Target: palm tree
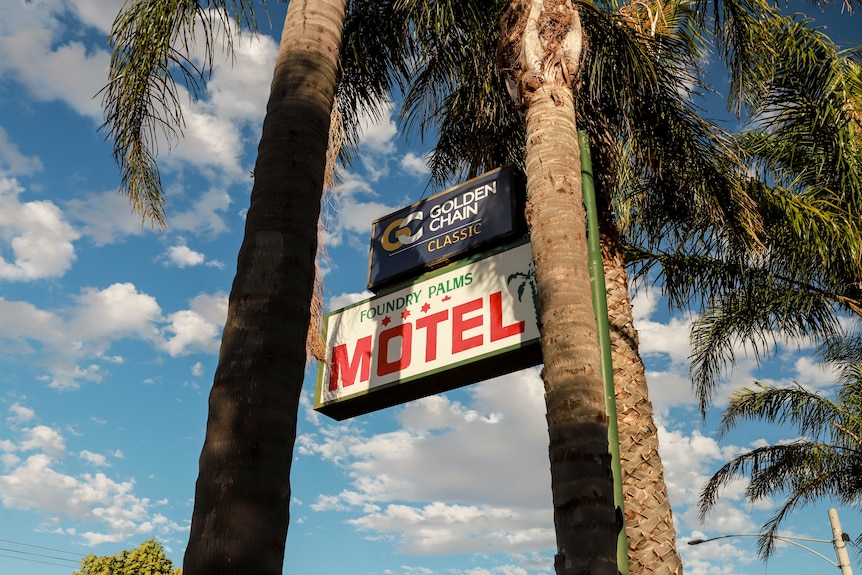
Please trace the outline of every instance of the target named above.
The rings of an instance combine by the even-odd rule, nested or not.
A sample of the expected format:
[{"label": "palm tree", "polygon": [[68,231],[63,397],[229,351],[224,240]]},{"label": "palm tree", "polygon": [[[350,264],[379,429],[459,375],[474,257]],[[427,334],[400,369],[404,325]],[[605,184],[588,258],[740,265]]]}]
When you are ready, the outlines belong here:
[{"label": "palm tree", "polygon": [[786,494],[784,505],[763,526],[758,550],[765,559],[774,550],[774,536],[787,514],[803,505],[831,496],[848,505],[858,505],[860,493],[860,401],[862,389],[862,333],[843,334],[840,315],[862,316],[862,238],[858,219],[862,190],[859,172],[862,153],[862,50],[841,51],[822,31],[812,28],[809,20],[789,18],[772,31],[775,44],[784,55],[797,54],[797,58],[781,58],[755,106],[761,131],[748,131],[739,136],[761,178],[775,185],[755,184],[769,239],[764,258],[739,264],[720,259],[690,257],[710,280],[710,304],[693,331],[695,350],[693,369],[704,409],[711,398],[717,376],[732,358],[734,338],[750,344],[759,358],[769,351],[778,336],[807,337],[821,344],[821,361],[838,369],[835,400],[797,385],[781,387],[760,384],[735,392],[722,418],[722,435],[747,419],[794,426],[803,438],[787,444],[762,447],[734,457],[709,479],[701,494],[701,515],[713,508],[723,487],[738,476],[750,476],[746,495],[750,502]]},{"label": "palm tree", "polygon": [[753,173],[758,176],[748,184],[764,222],[766,248],[755,258],[713,243],[708,251],[685,245],[676,252],[636,256],[640,262],[659,263],[671,304],[683,305],[701,297],[706,307],[693,328],[692,380],[704,411],[710,403],[718,378],[734,358],[734,349],[740,342],[748,344],[758,359],[772,348],[778,336],[809,337],[822,342],[840,336],[839,312],[862,316],[862,226],[857,216],[862,204],[862,51],[840,51],[827,36],[803,19],[782,19],[768,32],[776,51],[775,64],[752,102],[753,120],[758,129],[741,133],[738,138]]},{"label": "palm tree", "polygon": [[758,541],[760,554],[766,559],[774,549],[774,536],[784,518],[798,507],[827,498],[835,499],[846,505],[857,506],[862,498],[862,388],[862,337],[857,333],[833,347],[826,357],[827,362],[838,367],[840,384],[834,399],[808,390],[798,384],[785,388],[756,383],[754,388],[744,388],[734,394],[722,418],[721,433],[726,433],[744,421],[763,421],[779,424],[789,424],[797,430],[801,438],[788,443],[761,447],[736,456],[716,472],[702,490],[700,504],[702,516],[714,507],[723,487],[740,476],[748,475],[750,480],[744,495],[751,502],[787,496],[785,502],[765,525]]},{"label": "palm tree", "polygon": [[[289,477],[306,356],[305,347],[313,289],[318,226],[333,102],[339,77],[363,82],[363,90],[351,89],[348,81],[338,90],[346,105],[348,142],[358,105],[374,105],[375,99],[388,91],[392,76],[385,72],[405,61],[407,27],[384,19],[375,27],[377,42],[348,41],[350,58],[339,64],[342,29],[357,30],[356,18],[368,17],[368,10],[390,9],[394,4],[354,0],[352,17],[345,20],[346,0],[293,0],[288,7],[254,171],[254,183],[211,395],[206,436],[201,455],[190,538],[183,565],[187,575],[236,572],[281,574],[289,516]],[[253,2],[216,0],[205,7],[196,2],[129,2],[114,22],[111,37],[113,49],[109,83],[104,90],[107,132],[114,141],[114,155],[122,170],[122,187],[137,210],[156,226],[165,226],[164,201],[154,150],[160,129],[170,137],[182,129],[182,115],[175,75],[194,93],[204,88],[220,26],[231,39],[231,20],[255,30]],[[205,65],[196,68],[191,59],[195,27],[202,25],[205,39]],[[370,52],[385,47],[382,54]]]},{"label": "palm tree", "polygon": [[[740,168],[720,134],[697,116],[688,96],[699,84],[695,76],[700,49],[698,18],[681,3],[634,3],[610,12],[589,3],[579,3],[580,18],[591,44],[577,82],[577,120],[590,135],[602,213],[601,229],[612,334],[614,370],[623,471],[630,568],[633,573],[680,573],[682,568],[675,546],[675,535],[642,362],[637,352],[620,229],[656,244],[670,237],[690,237],[694,230],[719,224],[724,234],[746,239],[741,244],[755,244],[754,205],[730,176]],[[487,55],[496,51],[499,38],[493,34],[498,12],[491,10],[474,26],[465,15],[450,18],[439,28],[446,32],[427,40],[425,64],[406,100],[408,125],[424,130],[434,126],[440,135],[430,162],[433,178],[441,184],[462,174],[468,177],[502,164],[523,164],[524,119],[507,99],[494,62]]]}]

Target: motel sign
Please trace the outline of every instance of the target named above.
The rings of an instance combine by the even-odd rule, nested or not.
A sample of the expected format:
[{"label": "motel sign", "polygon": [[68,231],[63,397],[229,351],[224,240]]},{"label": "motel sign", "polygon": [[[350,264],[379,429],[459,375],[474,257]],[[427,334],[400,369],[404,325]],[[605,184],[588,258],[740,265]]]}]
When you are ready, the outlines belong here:
[{"label": "motel sign", "polygon": [[434,267],[482,249],[488,249],[525,232],[522,199],[523,194],[522,183],[511,167],[496,169],[429,198],[397,211],[373,222],[369,257],[368,288],[373,291],[410,279]]},{"label": "motel sign", "polygon": [[441,392],[538,364],[541,358],[529,243],[522,243],[507,250],[465,260],[421,277],[410,285],[384,295],[380,295],[326,315],[323,326],[327,355],[318,372],[314,406],[316,410],[340,420]]}]

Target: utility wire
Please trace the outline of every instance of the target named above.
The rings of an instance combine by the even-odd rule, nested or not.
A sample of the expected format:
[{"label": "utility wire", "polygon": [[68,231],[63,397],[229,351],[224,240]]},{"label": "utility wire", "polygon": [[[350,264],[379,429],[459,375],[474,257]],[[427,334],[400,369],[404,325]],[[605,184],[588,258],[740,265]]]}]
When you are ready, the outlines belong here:
[{"label": "utility wire", "polygon": [[[29,544],[0,538],[0,542],[22,547],[26,547],[34,549],[39,549],[56,553],[66,554],[75,557],[75,559],[54,555],[50,555],[43,553],[31,552],[5,547],[0,547],[0,551],[17,554],[18,555],[12,555],[4,553],[0,553],[0,557],[12,559],[25,562],[49,565],[60,567],[66,569],[79,565],[81,554],[54,548]],[[51,559],[67,563],[58,563],[42,559]]]},{"label": "utility wire", "polygon": [[[51,562],[14,556],[10,555],[0,554],[0,557],[9,558],[32,563],[36,563],[56,566],[68,569],[71,565],[65,564],[53,563]],[[66,561],[70,561],[72,560],[67,560],[63,559]]]},{"label": "utility wire", "polygon": [[4,547],[0,547],[0,551],[4,551],[42,558],[53,559],[70,562],[78,565],[79,561],[72,559],[61,557],[29,552],[6,548]]},{"label": "utility wire", "polygon": [[76,557],[80,557],[81,553],[71,552],[54,548],[35,545],[33,545],[15,541],[3,539],[0,539],[0,542],[21,546],[46,550],[75,556]]}]

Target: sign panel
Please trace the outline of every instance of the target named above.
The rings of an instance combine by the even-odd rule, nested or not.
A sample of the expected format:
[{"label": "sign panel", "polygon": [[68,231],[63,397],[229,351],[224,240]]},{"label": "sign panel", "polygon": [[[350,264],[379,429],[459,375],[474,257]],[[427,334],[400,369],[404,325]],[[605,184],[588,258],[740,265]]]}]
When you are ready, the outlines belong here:
[{"label": "sign panel", "polygon": [[504,239],[519,230],[516,205],[517,193],[512,167],[498,169],[384,217],[373,222],[369,266],[368,288],[374,291],[384,285],[390,285],[436,263],[448,260],[482,246],[488,247],[489,242]]},{"label": "sign panel", "polygon": [[530,245],[522,244],[481,259],[463,261],[423,277],[410,286],[366,300],[327,315],[324,322],[327,357],[319,366],[314,408],[339,420],[437,393],[521,369],[541,362]]}]

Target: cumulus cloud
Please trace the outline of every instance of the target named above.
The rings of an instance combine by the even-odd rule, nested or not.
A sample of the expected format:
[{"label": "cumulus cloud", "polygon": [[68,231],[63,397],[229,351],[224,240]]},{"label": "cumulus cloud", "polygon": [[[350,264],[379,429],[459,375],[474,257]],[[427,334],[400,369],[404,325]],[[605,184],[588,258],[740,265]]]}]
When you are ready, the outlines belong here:
[{"label": "cumulus cloud", "polygon": [[76,305],[69,323],[71,330],[80,340],[82,345],[99,354],[107,350],[112,339],[133,336],[154,341],[158,339],[158,331],[155,325],[161,314],[161,309],[154,297],[138,291],[135,285],[128,282],[114,284],[102,290],[90,287],[83,288],[80,295],[74,297]]},{"label": "cumulus cloud", "polygon": [[228,298],[225,293],[217,294],[202,294],[195,297],[190,303],[190,309],[176,312],[167,317],[169,324],[165,330],[172,335],[164,340],[163,348],[173,357],[190,353],[196,351],[215,353],[220,343],[221,328],[224,324],[227,313]]},{"label": "cumulus cloud", "polygon": [[191,370],[192,376],[199,377],[203,375],[205,371],[203,364],[201,362],[197,362],[192,366]]},{"label": "cumulus cloud", "polygon": [[[13,438],[0,441],[0,447],[6,452],[2,459],[6,471],[0,474],[0,504],[9,509],[34,511],[42,515],[45,525],[64,525],[66,533],[77,533],[88,545],[108,541],[123,541],[130,536],[154,532],[171,533],[185,528],[152,511],[153,506],[148,499],[137,496],[134,492],[135,484],[133,480],[117,481],[103,472],[74,474],[66,471],[78,459],[94,467],[110,467],[107,456],[84,449],[67,459],[66,438],[54,428],[42,425],[20,430]],[[21,413],[20,405],[9,409],[13,413]],[[121,458],[123,453],[116,449],[112,456]],[[22,453],[23,457],[15,456],[12,452]]]},{"label": "cumulus cloud", "polygon": [[189,206],[181,210],[173,211],[169,203],[168,216],[171,227],[176,230],[197,235],[213,236],[225,232],[227,227],[224,217],[233,200],[225,189],[212,188],[191,202]]},{"label": "cumulus cloud", "polygon": [[361,292],[354,292],[350,293],[346,292],[330,297],[327,304],[327,310],[335,310],[343,308],[353,304],[370,298],[373,294],[366,290]]},{"label": "cumulus cloud", "polygon": [[102,289],[86,287],[72,299],[72,305],[55,310],[41,309],[30,303],[0,299],[0,354],[14,354],[19,362],[24,361],[43,374],[51,387],[66,390],[78,389],[82,381],[99,381],[104,377],[105,365],[123,363],[123,357],[108,353],[116,340],[127,338],[143,342],[174,356],[197,352],[214,353],[218,348],[220,331],[227,314],[227,295],[223,293],[201,294],[189,301],[189,307],[165,315],[154,297],[139,291],[132,283],[117,283]]},{"label": "cumulus cloud", "polygon": [[92,192],[65,202],[64,207],[68,217],[77,223],[81,234],[91,239],[95,245],[100,246],[113,243],[126,237],[152,233],[151,227],[145,224],[140,215],[134,213],[127,198],[116,190],[101,192]]},{"label": "cumulus cloud", "polygon": [[330,207],[325,215],[324,245],[335,247],[341,245],[347,241],[354,240],[353,246],[367,251],[371,228],[371,224],[374,220],[394,211],[398,208],[374,200],[377,196],[370,184],[357,174],[346,171],[342,176],[342,181]]},{"label": "cumulus cloud", "polygon": [[106,456],[101,454],[98,454],[88,450],[83,450],[79,453],[79,457],[92,465],[99,467],[105,467],[110,465]]},{"label": "cumulus cloud", "polygon": [[54,457],[60,457],[65,451],[66,447],[64,438],[55,430],[47,426],[41,425],[35,427],[23,430],[23,438],[18,445],[18,449],[23,452],[39,450],[44,452],[48,455]]},{"label": "cumulus cloud", "polygon": [[43,1],[22,3],[14,10],[3,10],[4,27],[0,36],[0,51],[5,55],[0,64],[0,77],[10,76],[25,86],[34,98],[45,101],[57,100],[65,102],[79,113],[98,121],[101,117],[100,99],[92,97],[106,84],[106,72],[109,61],[109,52],[103,47],[88,46],[79,39],[61,41],[63,30],[57,23],[63,16],[67,15],[65,3]]},{"label": "cumulus cloud", "polygon": [[359,514],[349,522],[359,529],[399,540],[402,551],[419,554],[492,551],[506,554],[554,547],[549,490],[541,487],[550,485],[547,458],[547,433],[544,421],[543,388],[534,369],[474,385],[469,390],[472,407],[440,395],[405,404],[397,413],[400,430],[370,435],[350,424],[323,425],[313,434],[299,436],[298,451],[302,455],[320,457],[343,468],[351,478],[351,488],[334,494],[324,494],[311,508],[319,511],[330,510]]},{"label": "cumulus cloud", "polygon": [[55,469],[51,458],[44,454],[36,454],[29,457],[7,474],[0,476],[0,500],[6,508],[37,511],[47,517],[98,525],[103,529],[84,532],[83,537],[88,543],[94,544],[106,541],[121,541],[130,536],[151,531],[149,501],[133,494],[134,481],[116,481],[101,473],[74,476],[65,474]]},{"label": "cumulus cloud", "polygon": [[[103,122],[102,100],[94,97],[106,84],[110,55],[104,41],[105,34],[123,3],[119,1],[72,0],[68,2],[36,0],[2,12],[3,27],[0,31],[0,51],[4,56],[0,64],[0,78],[18,82],[35,101],[62,101],[97,125]],[[245,151],[248,140],[258,137],[260,122],[264,114],[277,50],[276,42],[269,35],[234,37],[232,58],[217,52],[206,90],[199,100],[194,100],[183,86],[177,87],[185,118],[182,138],[168,138],[157,131],[158,162],[163,172],[193,169],[220,186],[248,181]],[[221,216],[211,206],[212,198],[204,197],[193,209],[177,209],[178,229],[220,231],[224,226]],[[26,159],[0,133],[0,170],[8,163],[19,174],[31,173],[39,167],[38,159]],[[82,215],[90,226],[87,231],[103,243],[121,231],[134,233],[134,229],[111,225],[94,217],[99,208],[91,208]],[[204,43],[202,39],[192,45],[197,52],[191,55],[193,61],[201,62]],[[168,197],[169,210],[173,209],[173,199]]]},{"label": "cumulus cloud", "polygon": [[[80,236],[67,221],[63,213],[53,202],[45,200],[33,201],[22,201],[20,197],[24,190],[18,184],[16,180],[0,176],[0,280],[25,281],[62,276],[71,266],[75,258],[74,241]],[[11,251],[11,261],[5,255]]]},{"label": "cumulus cloud", "polygon": [[10,176],[31,175],[42,170],[43,166],[41,160],[37,157],[28,157],[22,154],[17,146],[9,140],[7,132],[0,125],[0,173],[5,173]]},{"label": "cumulus cloud", "polygon": [[384,106],[384,109],[379,119],[367,114],[359,117],[360,142],[359,159],[369,178],[373,182],[377,182],[383,177],[388,176],[390,171],[389,164],[394,159],[397,149],[394,139],[398,132],[396,124],[392,117],[394,109],[393,104],[389,103]]},{"label": "cumulus cloud", "polygon": [[190,248],[181,240],[178,244],[169,247],[167,253],[167,258],[169,263],[177,267],[182,268],[195,266],[203,264],[206,259],[205,255]]},{"label": "cumulus cloud", "polygon": [[405,172],[415,177],[427,177],[430,172],[426,159],[419,156],[412,152],[408,152],[401,160],[400,165]]},{"label": "cumulus cloud", "polygon": [[12,414],[7,419],[10,423],[17,424],[25,423],[31,420],[35,417],[35,413],[33,409],[22,405],[17,401],[10,406],[9,410]]}]

